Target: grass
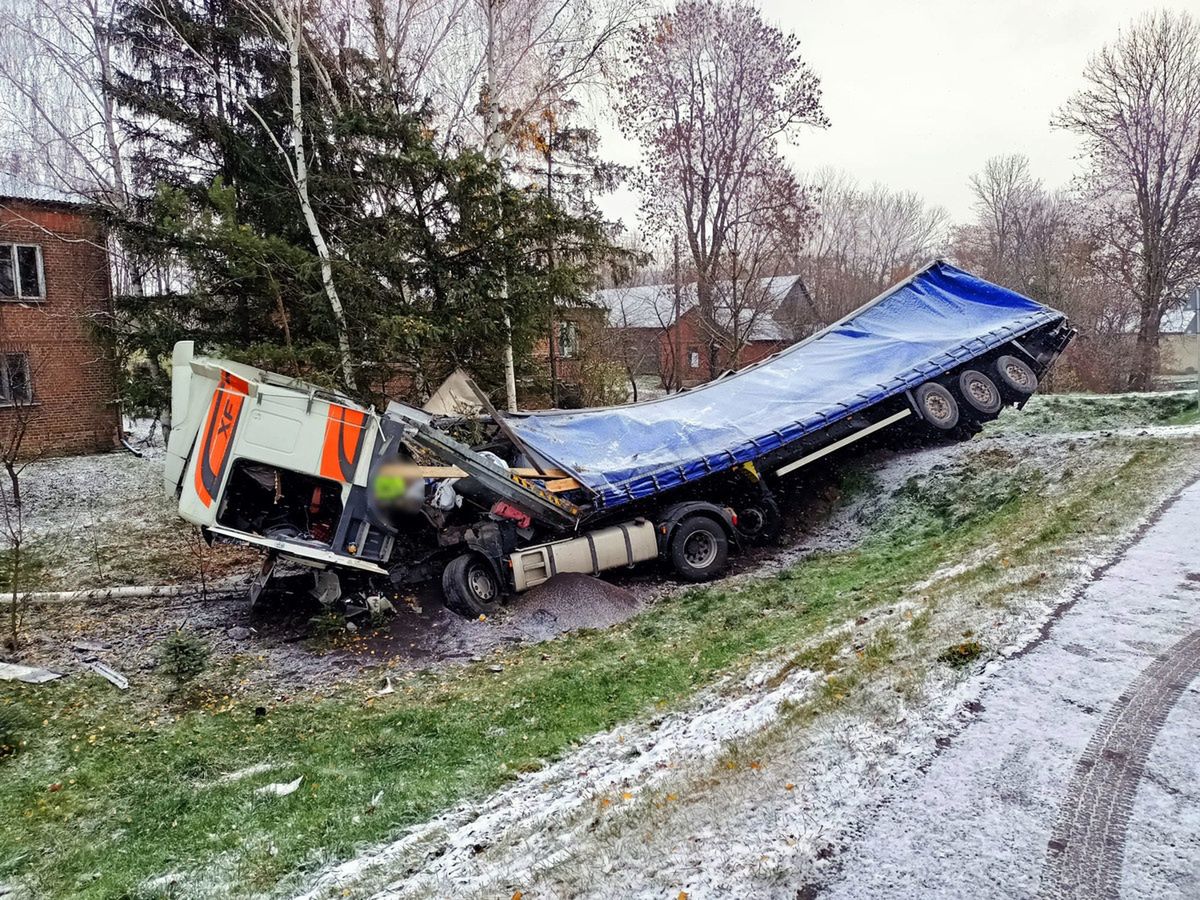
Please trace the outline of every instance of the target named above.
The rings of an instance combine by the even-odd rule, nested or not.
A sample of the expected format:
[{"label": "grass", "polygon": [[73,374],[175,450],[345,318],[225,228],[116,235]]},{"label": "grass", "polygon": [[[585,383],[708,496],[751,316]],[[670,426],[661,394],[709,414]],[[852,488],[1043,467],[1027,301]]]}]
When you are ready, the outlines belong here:
[{"label": "grass", "polygon": [[1172,391],[1155,393],[1102,395],[1080,394],[1039,394],[1030,399],[1021,415],[1003,416],[987,428],[994,433],[1087,431],[1172,424],[1193,424],[1200,420],[1196,412],[1196,391]]},{"label": "grass", "polygon": [[[0,882],[19,878],[41,897],[169,896],[171,888],[147,886],[156,876],[181,872],[194,891],[210,879],[215,893],[242,895],[269,892],[281,881],[390,836],[462,799],[486,795],[519,772],[532,771],[592,734],[648,711],[673,706],[724,675],[744,670],[768,654],[792,651],[796,668],[832,669],[842,644],[819,636],[832,625],[873,607],[894,603],[941,566],[1015,533],[1028,534],[1029,551],[1108,524],[1105,515],[1132,515],[1146,499],[1137,495],[1177,458],[1165,441],[1123,442],[1108,464],[1089,466],[1067,483],[1054,485],[1036,466],[1010,465],[979,452],[969,465],[910,482],[873,512],[867,538],[855,551],[816,556],[774,578],[686,591],[621,626],[491,656],[479,665],[392,678],[397,693],[374,699],[364,684],[345,685],[324,698],[227,697],[220,687],[236,674],[211,673],[206,700],[185,709],[153,688],[137,687],[122,695],[97,678],[77,677],[37,687],[6,684],[0,688],[0,709],[19,708],[24,727],[19,752],[0,762]],[[862,650],[851,672],[828,676],[823,703],[835,705],[893,656],[901,642],[887,633]],[[283,798],[258,796],[254,787],[306,776],[299,792]],[[274,768],[241,780],[221,781],[222,776],[266,761]],[[370,812],[370,800],[380,789],[386,793],[378,811]],[[1053,491],[1067,492],[1060,502],[1049,502]]]},{"label": "grass", "polygon": [[1176,425],[1187,425],[1200,424],[1200,407],[1193,403],[1185,409],[1168,419],[1165,424]]}]

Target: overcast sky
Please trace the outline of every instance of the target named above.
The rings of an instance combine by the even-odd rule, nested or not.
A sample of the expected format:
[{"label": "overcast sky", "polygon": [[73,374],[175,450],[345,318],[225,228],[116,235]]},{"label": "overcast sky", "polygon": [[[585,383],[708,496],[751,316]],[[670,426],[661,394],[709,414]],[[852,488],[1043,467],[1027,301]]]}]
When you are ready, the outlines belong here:
[{"label": "overcast sky", "polygon": [[[799,37],[803,56],[821,79],[825,110],[832,124],[828,131],[807,131],[787,153],[799,170],[808,172],[824,165],[838,166],[865,183],[877,180],[895,189],[911,190],[946,208],[955,220],[965,220],[972,212],[967,179],[992,155],[1017,151],[1029,156],[1034,172],[1050,187],[1066,186],[1078,167],[1076,138],[1050,127],[1051,114],[1082,84],[1081,73],[1089,54],[1115,38],[1119,29],[1146,10],[1165,6],[1200,13],[1198,0],[838,0],[760,0],[766,19]],[[625,190],[602,202],[606,213],[637,229],[637,198]],[[639,151],[609,127],[603,129],[608,155],[622,162],[636,163]]]}]

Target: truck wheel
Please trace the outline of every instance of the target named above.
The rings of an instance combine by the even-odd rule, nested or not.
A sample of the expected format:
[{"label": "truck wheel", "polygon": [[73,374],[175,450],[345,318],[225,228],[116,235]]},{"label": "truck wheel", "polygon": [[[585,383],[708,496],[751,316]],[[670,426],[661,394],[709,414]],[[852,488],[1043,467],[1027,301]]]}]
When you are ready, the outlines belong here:
[{"label": "truck wheel", "polygon": [[977,370],[969,369],[961,373],[958,380],[959,389],[965,402],[976,411],[984,415],[989,416],[996,414],[1001,409],[1002,401],[1000,391],[993,380]]},{"label": "truck wheel", "polygon": [[737,508],[736,528],[739,538],[751,544],[767,544],[775,541],[779,536],[782,524],[781,517],[777,504],[771,500],[765,500]]},{"label": "truck wheel", "polygon": [[471,619],[494,613],[500,605],[503,593],[495,572],[485,559],[476,553],[467,553],[455,558],[444,569],[442,579],[443,594],[446,606],[459,615]]},{"label": "truck wheel", "polygon": [[998,358],[995,364],[998,376],[1003,385],[1018,394],[1026,396],[1033,394],[1038,386],[1037,377],[1031,368],[1024,362],[1013,356],[1005,355]]},{"label": "truck wheel", "polygon": [[676,572],[686,580],[699,582],[709,580],[719,576],[724,570],[728,561],[728,539],[723,527],[715,521],[705,516],[693,515],[680,522],[676,527],[671,537],[670,550],[671,559]]},{"label": "truck wheel", "polygon": [[952,394],[942,385],[935,382],[928,382],[917,388],[915,394],[917,406],[922,416],[928,423],[941,430],[951,431],[959,422],[959,408]]}]

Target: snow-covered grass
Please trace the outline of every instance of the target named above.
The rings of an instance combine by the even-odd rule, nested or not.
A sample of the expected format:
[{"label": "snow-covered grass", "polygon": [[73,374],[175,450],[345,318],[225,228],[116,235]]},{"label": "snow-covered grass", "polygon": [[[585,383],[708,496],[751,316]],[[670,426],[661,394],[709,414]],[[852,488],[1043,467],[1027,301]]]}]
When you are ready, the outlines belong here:
[{"label": "snow-covered grass", "polygon": [[[249,555],[226,548],[209,549],[177,514],[163,487],[161,440],[148,439],[143,422],[133,429],[134,445],[144,454],[141,458],[124,451],[86,456],[41,459],[30,462],[21,475],[25,530],[25,549],[30,555],[21,581],[25,590],[72,590],[81,588],[155,584],[199,580],[201,564],[210,575],[248,564]],[[7,557],[7,549],[0,537],[0,566]]]},{"label": "snow-covered grass", "polygon": [[1020,414],[1007,413],[987,427],[993,433],[1095,431],[1121,428],[1184,424],[1190,424],[1200,420],[1196,413],[1198,393],[1193,390],[1102,395],[1092,394],[1037,394],[1030,399]]},{"label": "snow-covered grass", "polygon": [[[204,701],[157,715],[163,697],[142,681],[121,695],[97,679],[71,678],[40,687],[0,685],[0,704],[22,704],[32,726],[18,755],[0,761],[0,882],[18,879],[36,896],[241,896],[287,892],[327,864],[316,894],[363,893],[409,872],[398,896],[546,894],[752,896],[794,892],[853,823],[881,780],[897,778],[934,752],[934,738],[953,723],[964,678],[1000,657],[1038,623],[1091,556],[1108,551],[1137,518],[1193,472],[1198,444],[1192,428],[1161,435],[985,435],[969,444],[872,460],[873,477],[844,495],[833,524],[845,538],[769,571],[670,595],[622,625],[500,651],[463,668],[392,674],[392,692],[378,697],[363,677],[332,686],[318,699],[282,696],[265,683],[228,698],[215,689]],[[974,669],[947,666],[937,658],[963,641],[978,641],[983,652]],[[261,797],[254,789],[304,775],[300,789],[287,797]]]},{"label": "snow-covered grass", "polygon": [[[795,616],[797,608],[779,600],[778,582],[814,604],[834,575],[826,563],[851,559],[861,565],[819,627],[745,657],[683,709],[620,726],[595,738],[561,761],[478,804],[467,804],[410,832],[396,843],[325,874],[311,896],[334,896],[347,885],[357,895],[391,883],[379,896],[411,897],[526,895],[646,896],[793,896],[814,879],[884,783],[911,776],[963,717],[961,688],[977,672],[1021,644],[1098,552],[1109,549],[1162,493],[1194,474],[1196,442],[1099,437],[1047,441],[1034,457],[1018,442],[994,438],[874,496],[853,513],[867,523],[868,535],[857,551],[811,560],[781,574],[770,584],[748,580],[722,607],[744,596],[759,604],[762,617]],[[737,634],[748,624],[726,615],[722,627]],[[971,644],[970,660],[949,656]],[[739,639],[710,631],[714,643]]]}]

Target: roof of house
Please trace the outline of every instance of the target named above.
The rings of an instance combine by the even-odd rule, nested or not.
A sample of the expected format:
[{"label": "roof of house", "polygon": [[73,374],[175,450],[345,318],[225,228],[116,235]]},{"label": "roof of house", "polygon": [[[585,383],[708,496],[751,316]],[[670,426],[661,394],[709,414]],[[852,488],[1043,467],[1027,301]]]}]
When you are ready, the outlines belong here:
[{"label": "roof of house", "polygon": [[[674,321],[675,289],[672,283],[613,288],[597,291],[594,296],[595,301],[606,310],[609,327],[666,329]],[[760,284],[766,306],[751,324],[750,340],[780,341],[790,339],[786,329],[773,314],[797,284],[800,275],[782,275],[760,279]],[[689,282],[681,286],[680,311],[681,315],[696,307],[696,282]],[[719,285],[716,311],[719,324],[727,328],[731,317],[728,303],[722,303],[721,295],[727,293],[729,284]],[[739,310],[739,318],[745,321],[753,317],[753,309],[745,307]]]},{"label": "roof of house", "polygon": [[1183,305],[1179,307],[1170,309],[1164,314],[1160,327],[1160,333],[1167,334],[1185,334],[1192,335],[1197,334],[1200,323],[1200,286],[1196,286],[1188,295]]},{"label": "roof of house", "polygon": [[1161,322],[1160,333],[1165,334],[1185,334],[1192,335],[1197,334],[1197,315],[1196,311],[1183,308],[1169,310],[1165,313]]},{"label": "roof of house", "polygon": [[76,205],[87,202],[85,197],[77,193],[71,192],[12,173],[0,172],[0,198],[9,199],[16,199],[34,202]]}]

